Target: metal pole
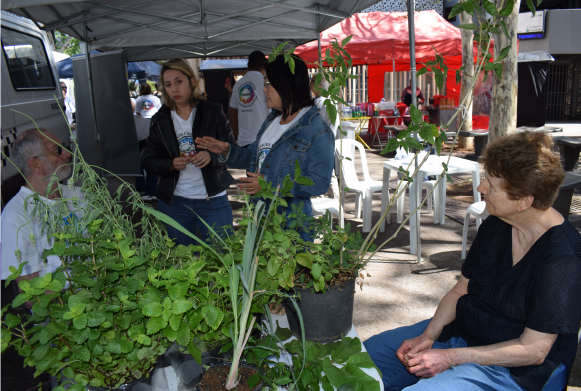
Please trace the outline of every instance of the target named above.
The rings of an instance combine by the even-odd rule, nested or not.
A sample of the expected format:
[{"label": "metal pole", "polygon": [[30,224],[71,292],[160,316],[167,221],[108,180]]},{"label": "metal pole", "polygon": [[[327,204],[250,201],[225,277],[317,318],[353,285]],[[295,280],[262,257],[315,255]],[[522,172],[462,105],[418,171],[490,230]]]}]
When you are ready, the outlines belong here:
[{"label": "metal pole", "polygon": [[[319,60],[319,64],[322,65],[321,63],[322,57],[321,40],[320,21],[320,16],[317,12],[316,16],[317,32],[318,50]],[[319,8],[318,3],[316,7],[317,9]]]},{"label": "metal pole", "polygon": [[[98,131],[96,110],[95,103],[94,90],[92,70],[91,59],[90,50],[91,52],[90,43],[88,37],[86,22],[82,23],[84,25],[85,41],[87,48],[87,54],[86,52],[87,59],[88,77],[90,94],[90,98],[93,117],[93,128],[95,140],[96,149],[97,157],[97,163],[100,169],[103,167],[102,160],[100,152],[100,136]],[[102,176],[103,174],[102,170],[98,170],[99,175]]]},{"label": "metal pole", "polygon": [[[409,45],[410,53],[410,69],[412,105],[417,107],[416,84],[416,72],[415,49],[414,11],[415,3],[414,5],[414,0],[407,0],[408,12]],[[418,263],[422,263],[421,250],[420,227],[420,211],[418,210],[413,217],[415,221],[417,251],[416,251]],[[413,185],[415,188],[414,194],[409,196],[414,196],[416,201],[415,204],[418,205],[418,199],[421,199],[422,184],[423,178],[415,178]],[[414,159],[415,168],[417,171],[418,159]],[[417,131],[413,131],[413,137],[417,139]]]}]

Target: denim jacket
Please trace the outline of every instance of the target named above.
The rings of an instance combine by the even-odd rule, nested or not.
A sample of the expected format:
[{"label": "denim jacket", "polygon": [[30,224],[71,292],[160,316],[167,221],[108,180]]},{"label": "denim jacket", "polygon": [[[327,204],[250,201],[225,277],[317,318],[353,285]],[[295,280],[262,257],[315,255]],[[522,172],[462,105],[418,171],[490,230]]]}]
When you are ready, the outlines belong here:
[{"label": "denim jacket", "polygon": [[[291,205],[303,202],[303,212],[310,216],[312,215],[310,197],[323,194],[329,189],[334,163],[334,135],[327,124],[319,114],[319,109],[315,104],[299,119],[298,123],[284,133],[274,144],[264,160],[260,172],[267,182],[271,182],[274,187],[280,184],[288,173],[294,181],[295,161],[299,161],[302,176],[310,178],[315,184],[311,186],[305,186],[295,183],[292,192],[293,198],[288,200],[287,216],[291,209]],[[230,145],[230,151],[225,161],[229,167],[247,170],[251,172],[256,172],[258,161],[259,146],[260,140],[265,131],[274,120],[280,120],[279,111],[272,110],[259,131],[256,140],[251,144],[243,148],[236,145]]]}]

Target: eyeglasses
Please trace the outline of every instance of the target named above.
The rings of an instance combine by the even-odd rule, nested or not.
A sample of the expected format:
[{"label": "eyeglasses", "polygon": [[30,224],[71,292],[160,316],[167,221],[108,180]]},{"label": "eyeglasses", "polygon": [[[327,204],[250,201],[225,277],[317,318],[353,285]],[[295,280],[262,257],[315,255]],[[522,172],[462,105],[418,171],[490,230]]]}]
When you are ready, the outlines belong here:
[{"label": "eyeglasses", "polygon": [[61,89],[63,90],[67,90],[67,87],[66,86],[62,86]]},{"label": "eyeglasses", "polygon": [[62,155],[63,151],[63,147],[62,146],[58,146],[56,150],[42,155],[40,155],[33,157],[36,158],[46,156],[52,154]]},{"label": "eyeglasses", "polygon": [[264,87],[264,88],[268,88],[269,85],[271,85],[271,82],[266,81],[263,83]]}]

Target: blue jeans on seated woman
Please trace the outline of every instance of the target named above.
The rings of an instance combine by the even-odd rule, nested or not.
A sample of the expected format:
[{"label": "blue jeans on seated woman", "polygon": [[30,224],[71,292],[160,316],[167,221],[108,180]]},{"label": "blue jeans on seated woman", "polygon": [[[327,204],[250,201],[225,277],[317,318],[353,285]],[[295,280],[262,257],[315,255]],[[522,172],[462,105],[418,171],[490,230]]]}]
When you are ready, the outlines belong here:
[{"label": "blue jeans on seated woman", "polygon": [[[431,378],[421,379],[409,373],[396,356],[396,352],[404,340],[410,339],[418,336],[425,331],[430,321],[429,319],[413,325],[402,327],[384,332],[374,336],[365,341],[364,345],[376,365],[382,373],[385,391],[397,391],[405,389],[407,391],[441,391],[445,390],[478,391],[484,390],[491,391],[499,390],[520,391],[524,390],[511,376],[507,368],[496,366],[483,366],[475,364],[464,364],[453,367]],[[433,345],[432,349],[445,349],[467,347],[466,342],[461,338],[455,337],[445,342],[436,341]]]},{"label": "blue jeans on seated woman", "polygon": [[[174,195],[172,205],[166,204],[162,200],[158,200],[158,210],[163,213],[174,219],[191,233],[197,236],[207,242],[213,236],[206,225],[199,219],[201,219],[222,237],[224,237],[232,233],[232,229],[233,219],[232,210],[226,195],[204,199],[190,199]],[[175,243],[187,246],[191,244],[198,245],[197,241],[178,230],[166,224],[168,231],[168,236],[173,239]]]}]

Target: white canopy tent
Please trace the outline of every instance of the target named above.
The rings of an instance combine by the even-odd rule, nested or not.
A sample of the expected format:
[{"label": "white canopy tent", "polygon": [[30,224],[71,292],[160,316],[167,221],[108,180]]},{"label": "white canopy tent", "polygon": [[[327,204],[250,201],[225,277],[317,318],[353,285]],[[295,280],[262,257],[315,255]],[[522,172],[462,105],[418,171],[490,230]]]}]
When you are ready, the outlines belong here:
[{"label": "white canopy tent", "polygon": [[379,1],[377,0],[211,0],[100,0],[82,1],[60,0],[2,0],[2,9],[31,19],[46,31],[59,30],[88,43],[91,50],[108,51],[122,49],[128,62],[177,57],[244,56],[255,50],[261,50],[267,53],[281,42],[288,41],[294,46],[317,39],[320,32]]}]

